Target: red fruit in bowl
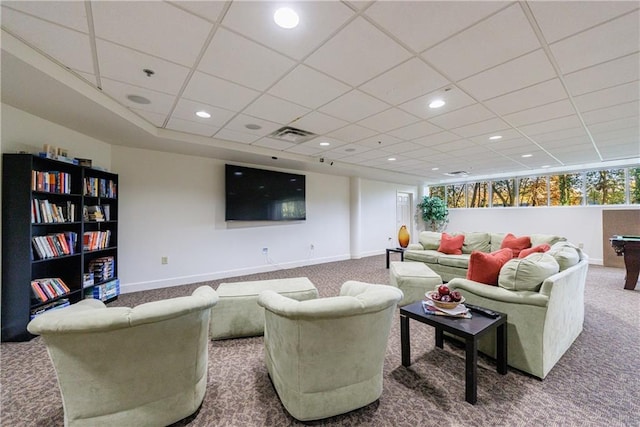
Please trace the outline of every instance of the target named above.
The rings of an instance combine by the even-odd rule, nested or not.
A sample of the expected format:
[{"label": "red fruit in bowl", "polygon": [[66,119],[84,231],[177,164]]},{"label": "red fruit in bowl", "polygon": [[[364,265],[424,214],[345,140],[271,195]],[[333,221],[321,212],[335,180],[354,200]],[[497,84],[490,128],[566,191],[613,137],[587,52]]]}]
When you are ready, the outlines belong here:
[{"label": "red fruit in bowl", "polygon": [[439,301],[441,300],[441,297],[439,293],[435,292],[430,294],[432,300]]},{"label": "red fruit in bowl", "polygon": [[462,296],[460,292],[458,291],[451,291],[449,295],[451,297],[452,301],[457,302],[461,300]]},{"label": "red fruit in bowl", "polygon": [[450,293],[450,289],[445,285],[440,285],[437,290],[440,295],[447,295]]},{"label": "red fruit in bowl", "polygon": [[442,295],[441,297],[441,301],[444,302],[451,302],[452,300],[451,296],[449,295]]}]

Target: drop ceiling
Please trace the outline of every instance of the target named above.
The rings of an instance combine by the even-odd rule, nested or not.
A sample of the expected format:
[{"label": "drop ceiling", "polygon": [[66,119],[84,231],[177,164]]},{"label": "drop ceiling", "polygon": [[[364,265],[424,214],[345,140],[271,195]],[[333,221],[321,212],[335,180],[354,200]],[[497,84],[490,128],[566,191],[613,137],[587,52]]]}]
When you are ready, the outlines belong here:
[{"label": "drop ceiling", "polygon": [[[438,183],[452,180],[445,172],[468,171],[468,179],[506,174],[519,175],[613,164],[639,164],[640,152],[640,1],[532,1],[528,2],[448,1],[302,1],[298,2],[244,1],[2,1],[2,102],[110,143],[276,166],[355,175],[407,183]],[[282,29],[273,22],[274,11],[284,4],[297,11],[301,22],[295,29]],[[268,136],[285,125],[318,135],[302,142]],[[435,110],[427,105],[437,97],[447,103]],[[147,98],[148,103],[132,102],[131,96]],[[205,119],[194,114],[206,110],[212,117]]]}]

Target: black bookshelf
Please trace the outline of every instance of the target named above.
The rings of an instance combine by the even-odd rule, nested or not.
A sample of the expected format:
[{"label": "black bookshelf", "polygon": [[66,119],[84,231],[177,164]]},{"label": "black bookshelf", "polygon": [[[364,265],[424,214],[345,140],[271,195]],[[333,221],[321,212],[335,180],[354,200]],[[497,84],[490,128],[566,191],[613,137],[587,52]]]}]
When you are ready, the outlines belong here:
[{"label": "black bookshelf", "polygon": [[[1,341],[24,341],[34,337],[25,329],[32,315],[67,302],[72,304],[94,294],[94,288],[105,282],[99,282],[87,287],[83,286],[83,279],[91,260],[99,256],[112,256],[117,268],[117,221],[118,215],[117,193],[107,196],[102,194],[92,195],[85,194],[85,178],[94,178],[113,183],[112,187],[117,189],[118,175],[28,154],[3,154],[2,205],[2,284]],[[60,292],[44,301],[38,299],[31,286],[31,282],[43,278],[60,278],[69,287],[69,292]],[[109,245],[96,251],[85,250],[83,243],[84,233],[90,231],[106,231],[110,233]],[[83,217],[84,207],[109,205],[109,221],[93,221]],[[52,239],[48,256],[42,243],[44,239]],[[113,280],[117,280],[117,270],[113,268]],[[40,238],[40,245],[34,243],[34,238]],[[44,205],[57,206],[55,210]],[[42,180],[52,183],[46,186]],[[72,239],[73,234],[76,238],[75,245]]]}]

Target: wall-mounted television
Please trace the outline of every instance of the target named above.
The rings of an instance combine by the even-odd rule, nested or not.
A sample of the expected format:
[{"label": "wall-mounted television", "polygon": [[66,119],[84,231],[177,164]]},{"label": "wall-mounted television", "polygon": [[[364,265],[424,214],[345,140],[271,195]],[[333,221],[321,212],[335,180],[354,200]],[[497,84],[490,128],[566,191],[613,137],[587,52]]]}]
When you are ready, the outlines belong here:
[{"label": "wall-mounted television", "polygon": [[301,175],[225,164],[225,221],[297,221],[306,219],[305,184],[305,176]]}]

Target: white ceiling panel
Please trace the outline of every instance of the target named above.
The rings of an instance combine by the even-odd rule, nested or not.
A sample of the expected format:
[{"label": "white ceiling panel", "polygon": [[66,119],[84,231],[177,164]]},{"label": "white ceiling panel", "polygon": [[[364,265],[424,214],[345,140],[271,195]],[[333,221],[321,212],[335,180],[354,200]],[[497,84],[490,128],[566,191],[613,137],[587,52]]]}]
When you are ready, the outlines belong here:
[{"label": "white ceiling panel", "polygon": [[[120,103],[130,108],[153,112],[168,116],[175,101],[175,96],[135,86],[104,78],[102,78],[102,91]],[[148,99],[151,102],[148,104],[140,104],[131,101],[126,97],[130,95],[137,95]]]},{"label": "white ceiling panel", "polygon": [[408,61],[392,69],[361,86],[361,90],[377,97],[393,105],[397,105],[404,102],[415,98],[421,95],[430,93],[443,86],[450,84],[450,81],[434,70],[418,58],[413,58]]},{"label": "white ceiling panel", "polygon": [[199,70],[257,90],[264,90],[284,76],[285,72],[293,67],[294,61],[243,37],[221,28],[216,33],[208,48],[203,56],[198,68]]},{"label": "white ceiling panel", "polygon": [[[449,86],[438,90],[405,103],[398,106],[398,108],[402,109],[421,118],[426,119],[444,114],[476,103],[477,102],[463,91],[455,87]],[[447,103],[439,108],[429,108],[429,104],[436,99],[441,99]]]},{"label": "white ceiling panel", "polygon": [[202,17],[212,22],[217,22],[226,5],[226,1],[202,1],[179,0],[175,1],[168,1],[176,7],[184,9],[192,13]]},{"label": "white ceiling panel", "polygon": [[163,114],[132,108],[129,109],[144,119],[148,122],[159,128],[163,126],[167,116]]},{"label": "white ceiling panel", "polygon": [[226,140],[248,144],[250,144],[260,139],[260,136],[252,134],[245,132],[240,132],[226,128],[225,129],[221,129],[213,136],[217,139]]},{"label": "white ceiling panel", "polygon": [[419,138],[425,136],[441,132],[441,128],[438,127],[428,122],[424,121],[420,121],[407,126],[402,127],[389,132],[389,134],[401,139],[407,140],[411,140]]},{"label": "white ceiling panel", "polygon": [[463,137],[468,138],[474,137],[480,135],[484,135],[489,133],[494,134],[500,134],[509,127],[502,119],[496,118],[452,129],[452,132]]},{"label": "white ceiling panel", "polygon": [[399,109],[395,108],[391,108],[391,109],[384,111],[369,117],[358,122],[359,125],[376,130],[383,133],[417,122],[418,118]]},{"label": "white ceiling panel", "polygon": [[[552,52],[563,73],[568,73],[636,52],[640,49],[640,29],[637,24],[640,20],[640,11],[635,11],[589,30],[555,43],[550,46]],[[599,54],[584,55],[585,51],[591,49]]]},{"label": "white ceiling panel", "polygon": [[357,90],[354,90],[340,97],[319,109],[320,111],[333,116],[339,118],[353,122],[358,121],[364,118],[382,111],[388,109],[389,105],[369,95]]},{"label": "white ceiling panel", "polygon": [[424,137],[418,138],[412,141],[426,147],[433,147],[447,142],[454,141],[460,138],[459,136],[454,134],[450,132],[442,132],[435,134]]},{"label": "white ceiling panel", "polygon": [[[227,123],[236,113],[232,111],[217,107],[211,106],[206,106],[201,103],[185,99],[181,99],[177,104],[174,110],[171,118],[177,118],[216,127],[216,131]],[[196,115],[196,111],[204,110],[212,116],[207,119],[201,118]],[[213,131],[210,135],[213,135]]]},{"label": "white ceiling panel", "polygon": [[618,119],[605,122],[597,123],[589,125],[589,129],[591,130],[592,134],[596,135],[600,132],[620,131],[625,132],[632,130],[636,131],[640,128],[637,117],[627,117],[629,118]]},{"label": "white ceiling panel", "polygon": [[572,104],[567,100],[562,100],[541,106],[521,111],[516,113],[505,115],[504,118],[514,125],[519,126],[527,124],[542,122],[548,120],[576,114],[576,112]]},{"label": "white ceiling panel", "polygon": [[404,142],[400,142],[396,144],[384,146],[381,147],[380,150],[385,152],[397,154],[401,154],[411,156],[407,153],[410,153],[423,148],[421,145],[411,142],[406,141]]},{"label": "white ceiling panel", "polygon": [[495,117],[494,114],[485,107],[480,104],[475,104],[429,119],[430,122],[440,127],[444,128],[451,129],[482,121]]},{"label": "white ceiling panel", "polygon": [[193,121],[181,119],[174,116],[168,122],[166,128],[172,130],[198,135],[202,136],[209,137],[216,133],[220,129],[205,123],[197,123]]},{"label": "white ceiling panel", "polygon": [[[280,124],[242,114],[240,114],[233,118],[230,122],[225,125],[224,129],[244,133],[249,133],[255,135],[262,136],[267,135],[280,128]],[[259,129],[250,129],[245,126],[250,124],[259,126]]]},{"label": "white ceiling panel", "polygon": [[374,135],[377,133],[376,131],[360,126],[356,124],[352,124],[331,132],[327,135],[329,136],[349,142],[355,142]]},{"label": "white ceiling panel", "polygon": [[257,146],[268,148],[280,151],[289,149],[296,144],[291,143],[287,141],[278,140],[270,138],[262,138],[252,144],[252,145]]},{"label": "white ceiling panel", "polygon": [[288,124],[311,111],[305,107],[295,104],[267,94],[264,94],[245,109],[243,113],[262,119],[283,124]]},{"label": "white ceiling panel", "polygon": [[212,29],[212,24],[199,17],[193,15],[164,2],[106,1],[92,1],[93,19],[96,37],[105,39],[188,67],[192,67],[202,48],[202,42]]},{"label": "white ceiling panel", "polygon": [[637,81],[625,84],[574,97],[574,101],[579,110],[583,112],[587,112],[601,108],[615,105],[633,101],[640,99],[640,81]]},{"label": "white ceiling panel", "polygon": [[10,8],[59,25],[84,33],[88,33],[88,27],[86,11],[84,2],[77,2],[67,1],[63,2],[43,1],[22,1],[2,1],[2,25],[11,28],[9,24],[13,19],[7,8]]},{"label": "white ceiling panel", "polygon": [[237,84],[200,72],[195,72],[184,91],[183,96],[188,99],[203,102],[207,104],[222,107],[234,111],[240,111],[259,96],[259,92]]},{"label": "white ceiling panel", "polygon": [[[505,62],[532,51],[540,48],[540,44],[519,4],[513,5],[480,22],[472,27],[454,36],[423,53],[423,57],[431,63],[438,64],[439,68],[450,78],[456,81],[472,75]],[[509,37],[504,37],[505,33],[509,33]]]},{"label": "white ceiling panel", "polygon": [[583,127],[575,127],[556,131],[547,133],[539,134],[534,137],[535,141],[543,144],[547,142],[560,140],[577,137],[588,138],[587,133]]},{"label": "white ceiling panel", "polygon": [[569,74],[565,76],[565,81],[572,95],[576,96],[614,86],[640,80],[640,54],[636,53],[628,56],[611,61]]},{"label": "white ceiling panel", "polygon": [[304,65],[299,65],[271,88],[268,93],[290,101],[291,101],[309,108],[317,108],[345,93],[351,89],[351,87],[342,83],[337,80]]},{"label": "white ceiling panel", "polygon": [[538,50],[520,57],[468,78],[459,82],[459,85],[464,89],[468,90],[472,95],[481,100],[489,99],[516,90],[548,80],[556,76],[555,72],[546,55],[542,50]]},{"label": "white ceiling panel", "polygon": [[402,140],[393,136],[386,134],[377,134],[373,136],[366,138],[362,140],[358,141],[358,145],[363,145],[373,149],[381,149],[385,150],[403,141]]},{"label": "white ceiling panel", "polygon": [[576,115],[569,116],[550,120],[546,122],[521,126],[519,129],[526,134],[531,135],[536,135],[553,131],[557,131],[565,129],[569,129],[581,126],[581,123]]},{"label": "white ceiling panel", "polygon": [[[358,85],[395,66],[409,58],[410,54],[401,46],[362,18],[357,18],[335,36],[306,59],[305,63],[352,85]],[[375,45],[375,49],[370,48]]]},{"label": "white ceiling panel", "polygon": [[494,111],[499,114],[508,114],[547,104],[567,98],[567,95],[559,79],[556,78],[537,84],[497,97],[485,101],[485,105]]},{"label": "white ceiling panel", "polygon": [[637,101],[633,101],[627,103],[596,110],[584,113],[583,117],[587,125],[615,120],[623,118],[635,118],[637,125],[640,126],[640,103]]},{"label": "white ceiling panel", "polygon": [[310,113],[305,115],[292,123],[291,124],[292,126],[318,134],[325,134],[349,124],[348,122],[316,111]]}]

